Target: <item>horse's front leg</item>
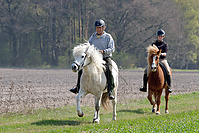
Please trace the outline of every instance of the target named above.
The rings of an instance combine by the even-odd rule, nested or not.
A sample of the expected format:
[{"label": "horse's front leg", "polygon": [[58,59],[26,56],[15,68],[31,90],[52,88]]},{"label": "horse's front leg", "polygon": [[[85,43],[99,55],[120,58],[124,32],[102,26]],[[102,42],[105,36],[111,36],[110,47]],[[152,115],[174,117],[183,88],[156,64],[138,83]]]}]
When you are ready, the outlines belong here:
[{"label": "horse's front leg", "polygon": [[153,93],[149,88],[148,90],[148,96],[147,97],[151,105],[153,105],[152,110],[153,113],[155,113],[156,109],[156,104],[154,100],[152,98]]},{"label": "horse's front leg", "polygon": [[169,99],[169,95],[168,90],[167,92],[165,88],[165,98],[166,104],[165,109],[165,113],[169,113],[168,103]]},{"label": "horse's front leg", "polygon": [[160,113],[160,109],[161,99],[162,91],[161,91],[157,93],[157,108],[156,115],[159,115]]},{"label": "horse's front leg", "polygon": [[117,90],[115,93],[115,98],[116,99],[112,100],[113,110],[113,118],[111,119],[116,120],[116,111],[117,97]]},{"label": "horse's front leg", "polygon": [[95,111],[93,121],[93,123],[99,123],[100,120],[99,113],[100,108],[101,96],[97,97],[95,97]]},{"label": "horse's front leg", "polygon": [[83,117],[84,113],[81,111],[81,107],[80,104],[81,98],[86,97],[84,96],[88,93],[81,91],[81,88],[80,90],[77,96],[76,95],[77,108],[77,112],[79,117]]}]

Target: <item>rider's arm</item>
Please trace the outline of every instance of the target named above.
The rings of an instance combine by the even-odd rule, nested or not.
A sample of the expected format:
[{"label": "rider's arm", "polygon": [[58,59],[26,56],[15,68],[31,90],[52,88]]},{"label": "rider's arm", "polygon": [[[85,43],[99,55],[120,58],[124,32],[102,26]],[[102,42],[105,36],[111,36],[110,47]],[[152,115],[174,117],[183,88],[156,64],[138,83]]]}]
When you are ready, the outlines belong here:
[{"label": "rider's arm", "polygon": [[104,53],[107,54],[113,53],[115,50],[114,41],[111,35],[109,33],[108,37],[108,41],[107,44],[108,42],[108,46],[105,50],[104,48]]}]

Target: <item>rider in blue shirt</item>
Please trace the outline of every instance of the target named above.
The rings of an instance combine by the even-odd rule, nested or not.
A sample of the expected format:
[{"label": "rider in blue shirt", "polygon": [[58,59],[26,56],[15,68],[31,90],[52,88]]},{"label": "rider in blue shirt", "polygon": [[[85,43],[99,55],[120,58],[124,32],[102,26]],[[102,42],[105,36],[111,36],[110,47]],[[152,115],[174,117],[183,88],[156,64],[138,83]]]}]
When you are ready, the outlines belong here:
[{"label": "rider in blue shirt", "polygon": [[[99,49],[100,51],[103,55],[103,60],[105,60],[108,67],[107,68],[107,72],[106,76],[108,81],[108,87],[109,99],[111,100],[115,98],[113,91],[114,87],[114,80],[112,74],[112,62],[110,57],[112,57],[112,54],[115,50],[114,41],[112,37],[109,33],[107,33],[104,31],[106,27],[105,28],[105,23],[102,19],[98,19],[100,20],[95,21],[95,26],[96,32],[92,34],[89,40],[89,43]],[[70,89],[71,92],[75,93],[75,94],[79,92],[80,86],[80,79],[82,72],[82,70],[81,69],[78,73],[78,77],[77,84],[74,88]]]}]

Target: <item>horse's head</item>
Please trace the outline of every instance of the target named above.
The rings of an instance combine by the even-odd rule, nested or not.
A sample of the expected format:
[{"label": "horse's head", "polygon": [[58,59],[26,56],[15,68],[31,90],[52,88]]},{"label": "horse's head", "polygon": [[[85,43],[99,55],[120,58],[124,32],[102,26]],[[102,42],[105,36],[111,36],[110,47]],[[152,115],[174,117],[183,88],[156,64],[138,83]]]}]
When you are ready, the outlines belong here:
[{"label": "horse's head", "polygon": [[161,53],[161,49],[159,50],[154,44],[153,46],[149,46],[147,49],[148,53],[148,64],[152,72],[156,72],[157,68],[159,64],[159,58]]},{"label": "horse's head", "polygon": [[78,46],[74,47],[73,51],[73,55],[75,59],[75,60],[71,66],[73,71],[76,72],[84,68],[86,68],[86,66],[91,67],[96,67],[99,69],[97,70],[103,71],[105,62],[103,59],[103,55],[101,53],[94,45],[90,45],[88,41],[87,43],[81,44]]},{"label": "horse's head", "polygon": [[76,72],[80,70],[84,67],[90,63],[86,64],[84,63],[87,62],[88,58],[87,59],[88,55],[87,52],[89,48],[90,47],[85,45],[81,45],[76,47],[73,49],[73,55],[75,59],[75,60],[71,66],[74,73],[75,72]]}]

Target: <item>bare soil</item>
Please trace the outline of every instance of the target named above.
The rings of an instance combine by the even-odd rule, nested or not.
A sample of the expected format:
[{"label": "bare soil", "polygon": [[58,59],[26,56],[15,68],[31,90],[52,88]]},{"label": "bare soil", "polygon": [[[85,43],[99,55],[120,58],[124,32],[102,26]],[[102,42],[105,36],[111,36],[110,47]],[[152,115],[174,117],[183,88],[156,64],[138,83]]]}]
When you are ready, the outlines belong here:
[{"label": "bare soil", "polygon": [[[12,112],[20,112],[42,108],[53,108],[60,107],[66,105],[76,105],[75,95],[68,90],[75,86],[77,78],[77,73],[73,73],[72,70],[66,69],[8,69],[0,68],[0,113],[2,114]],[[142,85],[143,74],[143,70],[119,70],[119,79],[118,98],[118,103],[124,103],[131,99],[141,99],[147,97],[147,93],[141,92],[140,93],[139,89]],[[172,84],[172,88],[173,92],[170,94],[172,95],[190,93],[195,91],[199,91],[199,72],[173,72]],[[94,104],[94,100],[93,96],[89,93],[82,101],[82,105],[86,105],[91,106]]]}]

